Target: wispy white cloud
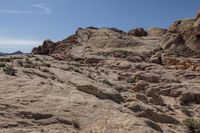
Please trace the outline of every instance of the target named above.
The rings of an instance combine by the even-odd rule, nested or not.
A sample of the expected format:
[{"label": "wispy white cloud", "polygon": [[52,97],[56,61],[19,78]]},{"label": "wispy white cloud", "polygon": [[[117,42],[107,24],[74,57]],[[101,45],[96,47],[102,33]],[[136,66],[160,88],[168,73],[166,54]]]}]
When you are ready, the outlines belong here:
[{"label": "wispy white cloud", "polygon": [[41,3],[37,4],[33,4],[32,6],[39,9],[40,10],[20,10],[6,9],[0,9],[0,13],[9,14],[47,14],[51,13],[51,9],[46,6],[45,4]]},{"label": "wispy white cloud", "polygon": [[0,46],[8,47],[9,46],[17,47],[18,46],[36,46],[41,44],[43,42],[36,40],[31,40],[17,39],[2,38],[0,38]]},{"label": "wispy white cloud", "polygon": [[33,6],[41,9],[45,12],[42,12],[47,14],[52,12],[51,11],[45,4],[39,3],[41,4],[33,4]]},{"label": "wispy white cloud", "polygon": [[17,14],[29,14],[34,12],[31,11],[26,11],[12,10],[4,9],[0,9],[0,13],[4,13]]}]

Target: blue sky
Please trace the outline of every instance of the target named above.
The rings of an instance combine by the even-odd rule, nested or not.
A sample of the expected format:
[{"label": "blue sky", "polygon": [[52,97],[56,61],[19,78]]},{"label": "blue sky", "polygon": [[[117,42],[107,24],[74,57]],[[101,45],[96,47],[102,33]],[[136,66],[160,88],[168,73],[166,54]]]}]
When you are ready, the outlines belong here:
[{"label": "blue sky", "polygon": [[38,45],[42,43],[42,41],[49,38],[55,41],[61,40],[65,38],[69,35],[75,32],[78,27],[86,27],[90,26],[103,27],[115,27],[127,31],[132,28],[139,27],[149,28],[152,27],[161,27],[166,28],[174,21],[178,19],[185,18],[190,18],[195,16],[198,10],[200,10],[200,0],[0,0],[0,52],[12,52],[17,50],[21,50],[25,52],[30,52],[33,47]]}]

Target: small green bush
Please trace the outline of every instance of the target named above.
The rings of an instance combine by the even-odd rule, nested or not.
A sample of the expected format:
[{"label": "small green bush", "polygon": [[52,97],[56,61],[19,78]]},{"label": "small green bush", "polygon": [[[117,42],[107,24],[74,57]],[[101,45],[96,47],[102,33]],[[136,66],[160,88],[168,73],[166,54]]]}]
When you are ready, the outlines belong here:
[{"label": "small green bush", "polygon": [[181,112],[190,117],[192,116],[192,111],[191,111],[185,107],[182,107]]},{"label": "small green bush", "polygon": [[102,81],[102,82],[110,86],[114,86],[113,85],[109,80],[105,79]]},{"label": "small green bush", "polygon": [[0,63],[0,68],[7,66],[4,64],[4,63]]},{"label": "small green bush", "polygon": [[200,133],[200,120],[196,120],[191,118],[188,118],[183,121],[183,122],[188,128],[188,132],[193,133]]}]

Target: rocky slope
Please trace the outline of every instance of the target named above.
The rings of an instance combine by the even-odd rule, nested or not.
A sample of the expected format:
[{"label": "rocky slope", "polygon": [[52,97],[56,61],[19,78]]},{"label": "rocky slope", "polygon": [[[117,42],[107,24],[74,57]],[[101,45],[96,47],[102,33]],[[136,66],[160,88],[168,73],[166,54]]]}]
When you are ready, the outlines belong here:
[{"label": "rocky slope", "polygon": [[6,56],[0,58],[0,66],[3,68],[0,72],[1,89],[0,94],[0,128],[2,133],[31,132],[38,133],[42,132],[49,133],[115,133],[151,133],[155,132],[174,133],[188,132],[187,127],[183,124],[183,120],[190,117],[195,119],[200,117],[200,48],[200,17],[199,13],[195,19],[187,19],[177,21],[167,29],[153,28],[147,31],[141,28],[131,30],[127,33],[123,31],[113,28],[101,28],[89,27],[84,29],[79,28],[75,34],[59,42],[53,42],[47,39],[41,46],[34,48],[31,55]]}]

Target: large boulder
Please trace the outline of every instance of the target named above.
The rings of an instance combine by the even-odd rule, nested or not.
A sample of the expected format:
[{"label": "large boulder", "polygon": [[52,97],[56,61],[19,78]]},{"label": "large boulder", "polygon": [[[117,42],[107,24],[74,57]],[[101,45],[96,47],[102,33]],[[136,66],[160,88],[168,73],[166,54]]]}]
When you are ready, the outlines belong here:
[{"label": "large boulder", "polygon": [[142,28],[135,28],[137,29],[133,29],[128,32],[128,34],[134,36],[139,37],[146,36],[149,34]]},{"label": "large boulder", "polygon": [[42,43],[44,44],[38,47],[33,48],[32,53],[35,54],[48,55],[53,51],[55,47],[54,42],[48,39],[46,40]]}]

